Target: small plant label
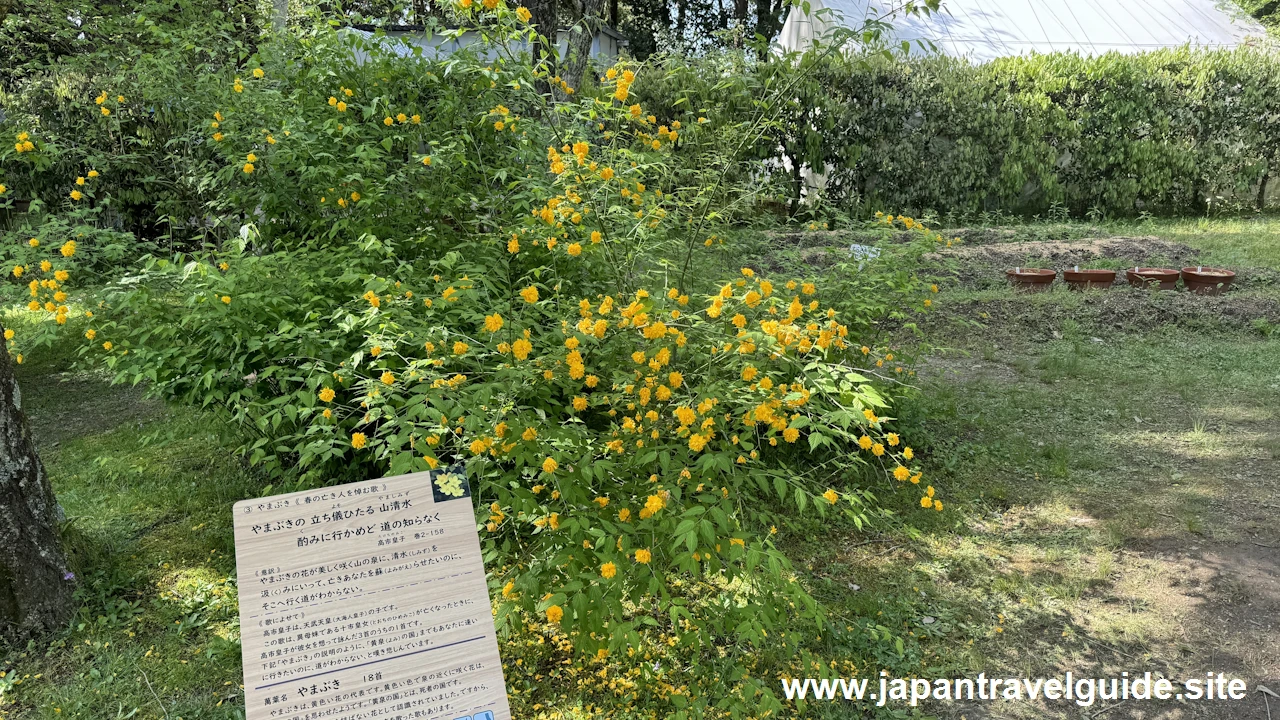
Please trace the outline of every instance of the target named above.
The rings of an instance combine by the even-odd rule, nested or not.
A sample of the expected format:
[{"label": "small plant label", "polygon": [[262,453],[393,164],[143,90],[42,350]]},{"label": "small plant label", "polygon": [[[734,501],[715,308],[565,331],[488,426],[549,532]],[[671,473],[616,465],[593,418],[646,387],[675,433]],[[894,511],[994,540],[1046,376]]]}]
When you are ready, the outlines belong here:
[{"label": "small plant label", "polygon": [[247,720],[406,718],[453,720],[510,720],[510,713],[466,472],[460,469],[413,474],[243,501],[233,506]]}]

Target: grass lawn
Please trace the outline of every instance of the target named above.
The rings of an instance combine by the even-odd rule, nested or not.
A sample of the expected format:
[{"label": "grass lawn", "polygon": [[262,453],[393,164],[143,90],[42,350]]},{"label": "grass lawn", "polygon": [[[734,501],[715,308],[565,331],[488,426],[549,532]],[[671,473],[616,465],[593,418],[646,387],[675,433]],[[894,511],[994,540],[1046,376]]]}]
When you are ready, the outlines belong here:
[{"label": "grass lawn", "polygon": [[[920,371],[919,393],[904,408],[908,438],[925,438],[928,475],[960,510],[944,521],[919,511],[907,521],[924,532],[888,534],[876,545],[857,534],[808,544],[810,563],[832,588],[853,588],[871,604],[885,597],[912,599],[917,612],[903,629],[926,635],[923,675],[1043,676],[1156,672],[1177,680],[1219,671],[1254,682],[1280,676],[1280,377],[1280,222],[1263,220],[1102,226],[1042,225],[960,232],[968,241],[941,260],[946,286],[925,335],[941,347]],[[1240,289],[1220,298],[1117,288],[1107,292],[1016,294],[1003,283],[1004,267],[1119,267],[1173,263],[1229,266],[1240,271]],[[1109,717],[1266,719],[1264,702],[1256,692],[1246,702],[1127,704]],[[930,710],[948,718],[1082,718],[1080,708],[1028,704],[936,706]],[[1083,717],[1115,704],[1105,701]]]},{"label": "grass lawn", "polygon": [[[811,533],[783,540],[814,593],[851,626],[878,625],[905,639],[904,654],[923,676],[1159,672],[1176,679],[1220,670],[1254,682],[1280,676],[1280,361],[1280,220],[1155,222],[1117,225],[1033,225],[955,231],[967,242],[937,259],[942,292],[924,329],[937,350],[919,370],[918,390],[900,410],[904,432],[921,454],[927,476],[949,502],[945,514],[910,507],[871,533],[814,524]],[[52,351],[19,368],[26,409],[68,519],[67,543],[82,574],[81,613],[70,632],[49,644],[10,651],[1,661],[0,718],[242,718],[230,505],[266,484],[230,453],[240,440],[210,415],[147,401],[137,392],[67,371]],[[1242,271],[1238,289],[1219,299],[1116,288],[1108,293],[1016,295],[1002,281],[1003,267],[1038,263],[1116,267],[1165,263],[1223,265]],[[1128,703],[1106,718],[1266,718],[1260,695],[1236,704]],[[1065,705],[987,704],[927,708],[928,713],[947,718],[1093,718]],[[835,234],[770,251],[773,263],[821,266],[848,242]],[[868,643],[855,659],[862,675],[905,666],[894,648]],[[807,717],[861,717],[859,710],[837,704],[807,709]]]},{"label": "grass lawn", "polygon": [[237,444],[233,434],[206,414],[145,400],[137,389],[110,386],[101,378],[67,372],[56,351],[42,353],[17,369],[25,409],[67,520],[64,536],[73,567],[81,569],[78,598],[81,608],[70,632],[48,645],[8,651],[2,661],[0,718],[157,718],[190,720],[243,718],[230,504],[263,487],[229,452]]}]

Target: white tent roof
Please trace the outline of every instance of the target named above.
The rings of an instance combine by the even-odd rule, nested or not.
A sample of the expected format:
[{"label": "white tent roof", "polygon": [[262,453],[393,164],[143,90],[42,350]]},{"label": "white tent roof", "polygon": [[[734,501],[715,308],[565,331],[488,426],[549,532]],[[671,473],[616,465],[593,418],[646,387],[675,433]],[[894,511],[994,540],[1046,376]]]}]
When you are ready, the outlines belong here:
[{"label": "white tent roof", "polygon": [[[1226,9],[1225,0],[944,0],[941,11],[930,16],[886,16],[890,9],[899,5],[891,0],[810,0],[811,12],[827,6],[849,27],[858,28],[867,19],[882,18],[893,26],[892,40],[931,40],[942,54],[981,61],[1033,52],[1077,51],[1083,54],[1100,54],[1111,51],[1132,53],[1189,44],[1201,47],[1235,47],[1251,37],[1264,38],[1266,29],[1239,11]],[[805,49],[816,31],[820,36],[824,23],[818,18],[806,17],[800,7],[793,7],[779,39],[785,50]]]}]

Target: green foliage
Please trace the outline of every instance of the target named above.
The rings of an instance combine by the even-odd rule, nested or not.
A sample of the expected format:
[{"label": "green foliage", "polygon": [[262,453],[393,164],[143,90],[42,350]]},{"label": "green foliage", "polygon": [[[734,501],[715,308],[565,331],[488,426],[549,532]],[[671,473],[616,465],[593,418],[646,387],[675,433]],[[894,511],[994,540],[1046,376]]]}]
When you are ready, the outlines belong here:
[{"label": "green foliage", "polygon": [[1132,216],[1142,212],[1171,214],[1240,209],[1262,204],[1262,182],[1280,173],[1280,57],[1265,47],[1220,51],[1181,49],[1134,55],[1109,54],[1092,58],[1063,53],[996,60],[979,66],[948,57],[900,59],[878,55],[843,56],[820,48],[805,54],[780,57],[741,71],[719,60],[687,64],[685,74],[702,78],[673,88],[643,84],[646,105],[673,104],[703,86],[695,98],[711,113],[741,114],[758,88],[789,87],[760,141],[744,151],[768,158],[780,149],[789,163],[789,194],[796,199],[804,187],[801,166],[826,173],[820,212],[867,214],[884,207],[914,214],[964,216],[988,213]]},{"label": "green foliage", "polygon": [[1253,205],[1261,177],[1280,166],[1280,59],[1263,50],[1195,51],[1185,49],[1138,55],[1110,54],[1094,58],[1065,54],[1004,59],[976,67],[942,57],[897,65],[875,64],[870,72],[841,74],[832,84],[846,114],[838,123],[835,143],[859,147],[859,162],[836,167],[832,184],[848,201],[954,213],[1000,210],[1026,214],[1046,212],[1057,202],[1079,216],[1094,208],[1106,214],[1203,212],[1206,207],[1231,209]]},{"label": "green foliage", "polygon": [[[888,516],[872,489],[889,471],[903,487],[921,479],[887,409],[910,367],[875,345],[884,325],[908,323],[928,306],[930,291],[912,272],[939,237],[908,220],[902,243],[881,223],[881,257],[832,283],[797,276],[769,277],[733,262],[735,228],[778,189],[756,174],[758,145],[791,83],[780,77],[734,91],[753,94],[750,112],[701,114],[688,101],[644,107],[630,94],[638,76],[675,89],[684,70],[625,64],[607,70],[599,85],[572,93],[515,52],[530,36],[513,8],[468,9],[489,40],[438,59],[390,52],[385,41],[319,26],[236,59],[188,72],[174,61],[191,50],[147,54],[134,66],[84,83],[64,110],[102,138],[146,137],[129,123],[154,123],[163,144],[133,143],[139,168],[126,168],[27,117],[22,131],[44,144],[0,159],[49,160],[40,170],[4,164],[49,200],[9,233],[14,238],[73,233],[106,258],[117,234],[109,214],[124,206],[110,188],[132,192],[142,164],[173,183],[166,241],[72,313],[63,287],[37,283],[34,310],[84,339],[85,362],[172,399],[220,410],[252,434],[244,453],[288,488],[463,464],[471,479],[503,637],[514,645],[537,633],[567,645],[578,670],[600,663],[645,673],[659,693],[602,691],[596,701],[637,702],[665,715],[734,716],[783,709],[767,666],[797,675],[816,661],[811,636],[828,631],[824,609],[799,582],[772,538],[798,516],[837,517],[859,528]],[[573,685],[553,684],[518,695],[525,711]],[[637,665],[636,650],[671,659],[666,673]],[[873,643],[901,657],[901,639],[878,630]],[[935,489],[921,484],[922,505],[933,507]],[[540,82],[556,86],[558,101],[536,91]]]}]

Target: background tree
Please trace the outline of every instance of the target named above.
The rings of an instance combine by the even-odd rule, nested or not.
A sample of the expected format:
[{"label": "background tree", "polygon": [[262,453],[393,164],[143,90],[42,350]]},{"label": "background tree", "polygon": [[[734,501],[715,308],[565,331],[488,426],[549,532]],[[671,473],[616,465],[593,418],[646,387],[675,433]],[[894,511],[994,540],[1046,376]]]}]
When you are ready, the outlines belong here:
[{"label": "background tree", "polygon": [[0,634],[12,641],[52,630],[67,622],[72,613],[73,576],[68,570],[56,527],[59,510],[44,468],[38,456],[21,407],[21,395],[0,327]]},{"label": "background tree", "polygon": [[590,61],[590,54],[594,38],[606,21],[601,15],[605,8],[605,0],[579,0],[577,6],[578,20],[571,26],[568,42],[568,47],[560,74],[568,85],[575,88],[579,87],[585,78]]}]

